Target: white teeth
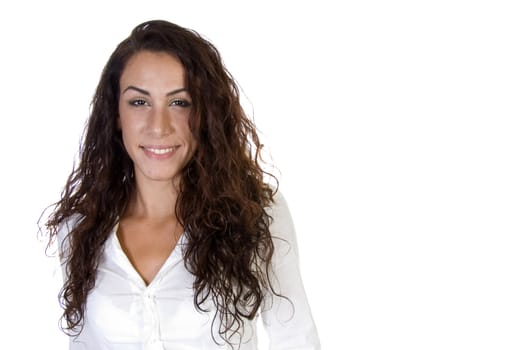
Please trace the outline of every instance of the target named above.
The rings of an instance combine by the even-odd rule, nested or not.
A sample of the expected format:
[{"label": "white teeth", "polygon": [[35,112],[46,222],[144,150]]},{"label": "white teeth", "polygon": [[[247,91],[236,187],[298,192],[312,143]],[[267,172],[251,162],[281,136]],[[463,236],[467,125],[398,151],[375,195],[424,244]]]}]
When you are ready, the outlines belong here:
[{"label": "white teeth", "polygon": [[174,147],[170,147],[170,148],[161,149],[145,148],[150,152],[160,155],[168,153],[174,150]]}]

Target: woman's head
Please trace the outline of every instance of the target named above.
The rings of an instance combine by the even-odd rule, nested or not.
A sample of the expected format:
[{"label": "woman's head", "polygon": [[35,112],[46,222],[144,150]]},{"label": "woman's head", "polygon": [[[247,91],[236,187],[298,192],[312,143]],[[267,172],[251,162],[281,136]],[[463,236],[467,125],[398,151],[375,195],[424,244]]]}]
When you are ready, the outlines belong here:
[{"label": "woman's head", "polygon": [[[243,114],[239,102],[239,95],[235,82],[223,65],[217,49],[195,32],[165,21],[151,21],[139,25],[132,31],[131,35],[119,44],[106,64],[92,103],[92,112],[86,132],[86,148],[97,150],[100,156],[113,158],[102,162],[114,164],[115,170],[119,170],[119,178],[125,181],[134,177],[135,154],[139,145],[126,145],[127,129],[122,127],[121,123],[131,109],[122,100],[129,99],[132,92],[141,93],[136,89],[129,89],[130,85],[129,72],[137,73],[137,66],[149,63],[153,69],[157,68],[157,76],[176,75],[179,81],[173,82],[174,91],[178,89],[185,89],[177,96],[192,104],[185,109],[188,114],[185,122],[191,135],[185,135],[187,150],[177,169],[182,170],[196,151],[196,159],[199,164],[215,161],[223,154],[229,155],[231,139],[247,121],[236,117]],[[159,143],[146,141],[147,145],[170,146],[173,140],[164,140]],[[170,69],[170,65],[165,63],[170,61],[181,69]],[[151,86],[157,88],[161,81],[152,81]],[[133,182],[128,185],[133,188]],[[140,86],[135,86],[144,91]]]}]

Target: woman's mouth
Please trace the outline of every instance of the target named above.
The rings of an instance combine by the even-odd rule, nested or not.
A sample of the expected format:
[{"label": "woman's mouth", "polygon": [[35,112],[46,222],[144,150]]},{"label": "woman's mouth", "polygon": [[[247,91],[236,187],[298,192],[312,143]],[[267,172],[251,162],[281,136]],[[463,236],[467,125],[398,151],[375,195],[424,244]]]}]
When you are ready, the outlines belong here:
[{"label": "woman's mouth", "polygon": [[175,147],[163,148],[150,148],[144,147],[145,150],[159,155],[165,154],[173,151],[174,149],[175,151]]},{"label": "woman's mouth", "polygon": [[140,146],[140,148],[144,151],[147,156],[158,159],[167,158],[173,154],[177,147],[173,146],[168,146],[170,147],[162,146]]}]

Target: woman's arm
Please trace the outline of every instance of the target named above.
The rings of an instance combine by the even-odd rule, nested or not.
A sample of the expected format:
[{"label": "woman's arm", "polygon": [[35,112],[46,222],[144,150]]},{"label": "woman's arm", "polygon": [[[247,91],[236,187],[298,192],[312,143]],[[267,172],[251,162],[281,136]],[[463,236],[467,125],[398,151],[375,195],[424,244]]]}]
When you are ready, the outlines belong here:
[{"label": "woman's arm", "polygon": [[320,349],[320,345],[316,327],[312,317],[300,273],[297,242],[292,219],[286,202],[283,196],[278,192],[275,197],[275,203],[268,213],[274,218],[270,228],[274,240],[275,250],[272,263],[273,272],[272,280],[275,291],[287,298],[282,298],[269,293],[261,312],[263,323],[268,333],[270,349],[275,350],[283,350],[287,349],[302,350]]}]

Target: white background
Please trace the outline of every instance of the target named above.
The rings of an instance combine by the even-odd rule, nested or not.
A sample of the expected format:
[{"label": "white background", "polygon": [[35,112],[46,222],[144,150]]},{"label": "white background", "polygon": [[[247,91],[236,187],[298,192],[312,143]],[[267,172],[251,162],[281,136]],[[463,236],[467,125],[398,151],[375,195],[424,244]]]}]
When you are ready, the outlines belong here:
[{"label": "white background", "polygon": [[72,165],[100,71],[114,48],[139,22],[160,17],[199,31],[219,48],[226,64],[240,84],[275,165],[280,169],[281,188],[291,207],[299,239],[303,277],[324,349],[526,349],[526,256],[525,252],[526,170],[525,104],[526,88],[526,13],[517,1],[327,1],[245,1],[111,1],[91,2],[19,1],[3,6],[0,16],[0,86],[1,218],[2,228],[0,321],[1,347],[16,349],[65,349],[66,340],[57,327],[60,311],[56,304],[60,280],[54,269],[55,260],[45,257],[42,244],[37,239],[37,221],[43,209],[58,198]]}]

